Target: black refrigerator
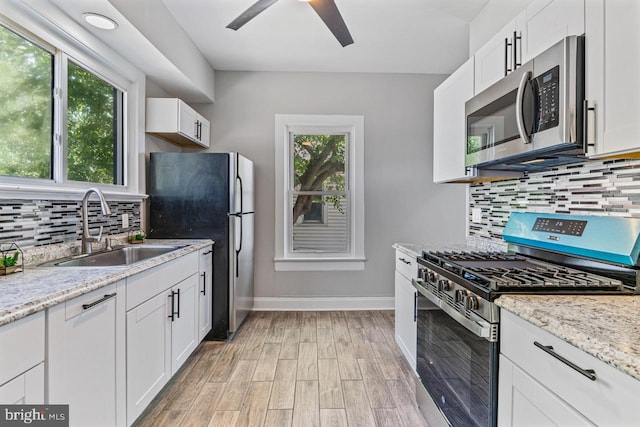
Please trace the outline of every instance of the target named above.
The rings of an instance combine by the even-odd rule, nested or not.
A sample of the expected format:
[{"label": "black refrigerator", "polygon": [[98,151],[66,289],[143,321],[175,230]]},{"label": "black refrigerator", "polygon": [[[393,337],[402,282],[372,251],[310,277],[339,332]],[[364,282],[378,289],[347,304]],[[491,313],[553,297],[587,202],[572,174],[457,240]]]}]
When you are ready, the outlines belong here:
[{"label": "black refrigerator", "polygon": [[149,182],[148,186],[150,199],[149,238],[209,238],[215,241],[213,259],[212,328],[206,339],[231,339],[253,306],[253,293],[254,178],[252,161],[236,153],[158,153],[150,153]]}]

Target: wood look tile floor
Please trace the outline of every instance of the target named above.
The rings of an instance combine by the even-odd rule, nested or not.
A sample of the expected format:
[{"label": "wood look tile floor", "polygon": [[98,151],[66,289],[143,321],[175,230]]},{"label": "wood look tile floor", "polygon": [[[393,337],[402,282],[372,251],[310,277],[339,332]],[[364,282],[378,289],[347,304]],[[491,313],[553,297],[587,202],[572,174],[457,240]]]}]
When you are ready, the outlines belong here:
[{"label": "wood look tile floor", "polygon": [[231,342],[203,341],[182,368],[151,404],[136,423],[134,427],[183,426],[237,427],[254,426],[284,427],[288,426],[367,427],[371,426],[418,427],[427,425],[415,403],[413,375],[394,339],[394,311],[341,311],[337,312],[252,312]]}]

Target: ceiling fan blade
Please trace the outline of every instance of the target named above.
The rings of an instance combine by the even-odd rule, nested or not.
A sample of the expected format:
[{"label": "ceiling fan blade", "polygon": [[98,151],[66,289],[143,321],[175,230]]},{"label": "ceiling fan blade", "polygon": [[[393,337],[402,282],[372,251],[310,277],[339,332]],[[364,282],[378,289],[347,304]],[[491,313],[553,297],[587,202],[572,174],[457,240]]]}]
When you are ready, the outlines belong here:
[{"label": "ceiling fan blade", "polygon": [[259,0],[251,6],[225,27],[230,29],[237,30],[249,21],[269,7],[279,0]]},{"label": "ceiling fan blade", "polygon": [[343,47],[351,44],[354,42],[348,29],[336,5],[334,0],[310,0],[309,4],[316,12]]}]

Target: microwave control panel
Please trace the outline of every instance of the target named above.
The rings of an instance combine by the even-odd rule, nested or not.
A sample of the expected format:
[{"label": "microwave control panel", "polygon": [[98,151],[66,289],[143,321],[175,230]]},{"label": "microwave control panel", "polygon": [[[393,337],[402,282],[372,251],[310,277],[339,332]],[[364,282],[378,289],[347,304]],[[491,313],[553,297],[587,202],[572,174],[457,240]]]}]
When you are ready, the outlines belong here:
[{"label": "microwave control panel", "polygon": [[560,66],[555,67],[535,78],[535,84],[538,94],[538,108],[536,132],[552,128],[559,125],[559,78]]}]

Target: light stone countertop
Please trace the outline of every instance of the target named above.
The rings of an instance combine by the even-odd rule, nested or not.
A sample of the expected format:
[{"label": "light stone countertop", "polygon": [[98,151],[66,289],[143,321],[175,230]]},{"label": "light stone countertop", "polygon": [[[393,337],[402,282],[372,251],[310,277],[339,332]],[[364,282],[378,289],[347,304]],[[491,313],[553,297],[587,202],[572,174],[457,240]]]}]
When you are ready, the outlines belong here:
[{"label": "light stone countertop", "polygon": [[205,239],[149,239],[145,242],[152,244],[175,245],[187,245],[184,247],[168,253],[126,266],[96,267],[53,267],[25,266],[25,271],[0,277],[0,326],[19,319],[100,288],[174,259],[199,250],[213,244],[213,240]]},{"label": "light stone countertop", "polygon": [[640,296],[593,296],[527,295],[502,295],[495,301],[500,307],[524,319],[640,381]]}]

